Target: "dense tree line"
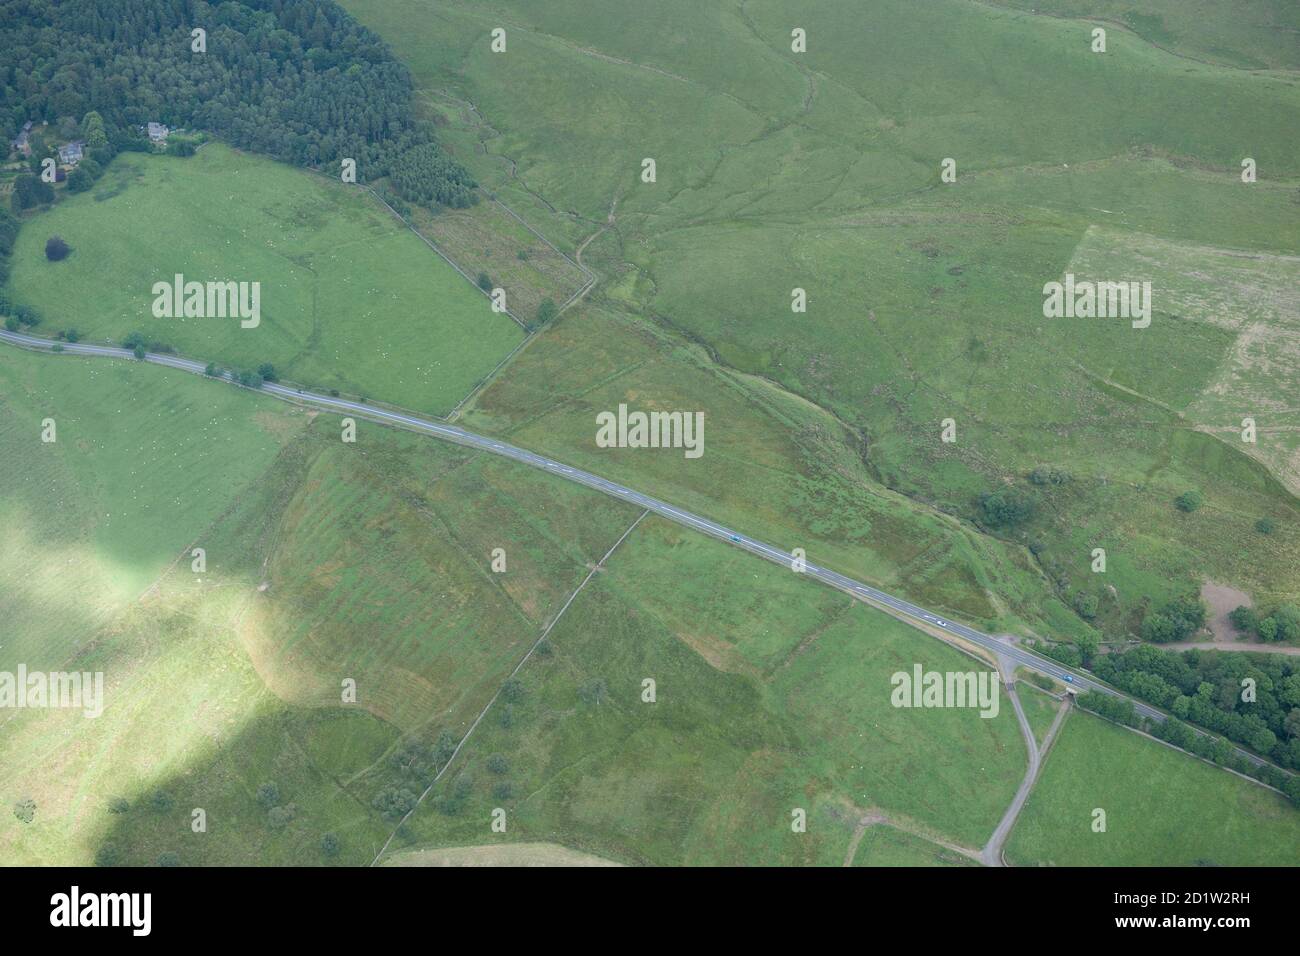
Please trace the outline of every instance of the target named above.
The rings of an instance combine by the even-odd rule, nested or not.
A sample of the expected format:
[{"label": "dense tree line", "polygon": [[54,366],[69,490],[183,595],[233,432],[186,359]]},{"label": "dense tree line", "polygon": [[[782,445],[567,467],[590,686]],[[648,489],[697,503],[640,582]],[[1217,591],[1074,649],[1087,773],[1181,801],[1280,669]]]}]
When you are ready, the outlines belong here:
[{"label": "dense tree line", "polygon": [[[401,169],[399,190],[413,200],[463,205],[472,201],[473,179],[435,145],[432,127],[414,118],[410,75],[378,37],[351,18],[332,0],[241,0],[213,5],[195,0],[0,0],[0,127],[13,139],[26,121],[49,122],[65,136],[81,133],[90,149],[141,141],[138,127],[150,121],[210,131],[238,146],[296,164],[338,169],[341,158],[356,159],[358,180],[375,180]],[[204,29],[206,52],[193,51],[191,30]]]},{"label": "dense tree line", "polygon": [[[17,237],[20,221],[4,209],[0,207],[0,287],[7,281],[10,269],[10,257]],[[7,301],[0,301],[0,314],[8,315]]]},{"label": "dense tree line", "polygon": [[1143,645],[1127,652],[1098,656],[1092,669],[1099,678],[1148,702],[1172,712],[1176,717],[1221,734],[1285,766],[1300,770],[1300,661],[1278,655],[1193,651],[1174,653]]}]

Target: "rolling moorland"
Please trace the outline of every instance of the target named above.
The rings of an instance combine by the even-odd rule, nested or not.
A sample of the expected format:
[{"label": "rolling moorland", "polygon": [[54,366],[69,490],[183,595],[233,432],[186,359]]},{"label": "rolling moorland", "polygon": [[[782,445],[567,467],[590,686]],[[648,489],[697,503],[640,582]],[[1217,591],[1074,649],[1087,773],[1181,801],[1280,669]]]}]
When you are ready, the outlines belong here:
[{"label": "rolling moorland", "polygon": [[[1041,629],[1057,636],[1138,634],[1144,614],[1210,579],[1241,588],[1261,604],[1294,599],[1298,512],[1287,469],[1259,466],[1291,460],[1295,429],[1290,332],[1298,316],[1291,274],[1300,237],[1293,128],[1274,119],[1297,112],[1293,78],[1190,63],[1117,28],[1105,56],[1088,51],[1087,25],[960,2],[855,8],[813,3],[800,24],[821,39],[802,57],[789,54],[789,15],[777,4],[662,5],[606,21],[582,16],[576,4],[365,4],[347,4],[411,65],[418,88],[454,90],[476,108],[462,133],[443,137],[485,186],[585,242],[584,259],[610,278],[593,296],[606,311],[585,310],[568,321],[590,352],[644,352],[624,331],[651,323],[699,345],[711,376],[673,375],[673,407],[715,409],[715,391],[743,380],[748,404],[772,405],[774,391],[820,408],[853,488],[902,492],[911,511],[946,514],[1008,543],[1039,579],[1029,602],[990,586],[987,561],[967,561],[955,574],[978,581],[947,608],[1007,630]],[[572,347],[549,350],[545,335],[463,415],[466,423],[517,437],[558,456],[592,460],[590,418],[641,389],[636,364],[589,354],[562,386]],[[1213,297],[1171,296],[1145,331],[1120,322],[1043,320],[1041,289],[1095,247],[1098,224],[1147,246],[1156,285],[1171,274],[1207,287],[1233,262],[1215,249],[1273,257],[1251,277],[1236,277]],[[720,478],[709,455],[662,483],[649,456],[601,454],[620,479],[664,494],[700,477],[712,514],[737,506],[789,515],[772,533],[795,544],[825,524],[793,503],[789,480],[769,492]],[[1004,489],[1030,502],[1029,516],[1010,526],[990,522],[979,497]],[[1251,413],[1267,436],[1252,449],[1226,437]],[[853,544],[897,568],[907,559],[865,532]],[[1238,180],[1242,146],[1271,174],[1248,186]],[[509,51],[494,55],[480,39],[498,21],[509,31]],[[1042,465],[1069,476],[1067,483],[1034,487],[1025,476]],[[1203,493],[1204,507],[1185,517],[1171,507],[1190,488]],[[1204,123],[1191,103],[1222,102],[1226,122]],[[749,430],[716,413],[715,442]],[[1105,581],[1089,570],[1093,547],[1108,551]],[[638,181],[642,157],[657,159],[657,183]],[[957,182],[940,183],[940,159],[957,158]],[[834,519],[855,530],[867,525],[856,506]],[[790,312],[792,288],[808,291],[808,313]],[[814,468],[788,452],[783,465],[794,476]],[[1249,331],[1267,319],[1279,327],[1264,343]],[[957,442],[940,442],[943,419],[956,420]],[[913,64],[926,64],[927,85],[913,83]],[[1253,530],[1261,517],[1273,522],[1272,537]],[[1089,622],[1072,608],[1097,602]],[[908,574],[903,592],[927,586]],[[852,569],[871,577],[865,556]]]},{"label": "rolling moorland", "polygon": [[[528,304],[568,300],[593,268],[596,288],[535,336],[455,415],[462,424],[627,483],[985,628],[1085,648],[1138,635],[1151,612],[1213,580],[1269,608],[1300,595],[1296,353],[1300,186],[1293,117],[1300,108],[1283,4],[1259,2],[1215,31],[1172,3],[1091,6],[1110,29],[1108,53],[1091,55],[1079,5],[951,2],[860,9],[827,0],[790,15],[779,3],[619,5],[619,20],[590,18],[578,3],[345,2],[413,70],[418,106],[452,156],[570,259],[481,204],[466,211],[407,210],[471,276],[490,269]],[[652,517],[639,522],[635,509],[515,465],[364,423],[356,445],[339,443],[339,420],[188,375],[100,360],[0,352],[4,551],[0,607],[16,639],[0,641],[0,667],[104,669],[115,704],[101,719],[17,711],[0,737],[4,803],[33,799],[36,818],[0,821],[0,859],[26,863],[370,863],[395,833],[383,862],[436,862],[445,847],[485,861],[506,842],[547,859],[570,850],[621,863],[974,864],[1027,767],[1016,716],[889,707],[888,675],[911,665],[969,670],[969,658],[871,608]],[[244,367],[271,360],[285,379],[445,416],[526,334],[371,197],[216,142],[187,158],[120,154],[94,188],[27,216],[14,251],[9,296],[40,308],[47,333],[75,324],[84,340],[115,341],[137,329],[190,356]],[[1079,712],[1066,717],[1005,853],[1011,864],[1295,863],[1297,813],[1276,793]],[[265,277],[264,330],[151,318],[144,290],[171,271]],[[1158,290],[1153,325],[1042,318],[1041,284],[1064,275],[1129,278],[1136,262]],[[706,412],[705,457],[594,447],[593,414],[620,404]],[[1040,743],[1057,703],[1028,687],[1019,693]],[[1028,504],[1009,522],[984,503],[995,490]],[[474,733],[410,818],[400,823],[471,725]],[[51,232],[68,237],[73,256],[50,264],[41,249]],[[485,39],[493,25],[508,29],[509,51],[492,55]],[[789,54],[790,25],[808,28],[809,53]],[[46,413],[60,422],[55,446],[36,442]],[[1241,155],[1259,160],[1260,182],[1239,182]],[[1258,444],[1238,440],[1243,415],[1260,419]],[[1110,807],[1111,833],[1088,830],[1097,805]],[[357,680],[359,707],[339,703],[342,679]],[[190,832],[192,807],[206,808],[211,834]],[[1205,503],[1185,514],[1173,500],[1195,488]],[[807,808],[808,833],[790,832],[791,807]],[[642,157],[657,158],[658,182],[638,181]],[[789,312],[793,287],[808,289],[808,313]],[[1229,119],[1207,123],[1196,103],[1214,101]],[[944,156],[958,159],[957,182],[938,181]],[[509,571],[489,571],[492,548],[507,548]],[[1104,576],[1089,571],[1094,547],[1109,553]],[[196,543],[209,555],[202,575],[189,569]],[[952,417],[959,439],[942,444],[939,421]],[[498,806],[511,820],[505,835],[488,826]]]}]

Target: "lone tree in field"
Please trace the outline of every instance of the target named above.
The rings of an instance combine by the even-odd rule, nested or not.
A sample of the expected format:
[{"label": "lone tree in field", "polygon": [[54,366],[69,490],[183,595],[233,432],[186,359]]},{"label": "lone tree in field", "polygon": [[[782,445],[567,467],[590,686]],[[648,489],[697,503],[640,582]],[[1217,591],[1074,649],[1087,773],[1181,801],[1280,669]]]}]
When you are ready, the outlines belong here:
[{"label": "lone tree in field", "polygon": [[60,261],[67,257],[71,251],[70,247],[59,235],[55,235],[48,238],[45,248],[45,253],[49,261]]},{"label": "lone tree in field", "polygon": [[1018,524],[1032,517],[1034,510],[1034,501],[1028,497],[1010,489],[1004,489],[980,495],[979,503],[985,523],[994,527],[1000,527]]},{"label": "lone tree in field", "polygon": [[479,272],[477,279],[477,284],[481,290],[490,293],[493,288],[492,281],[486,272]]},{"label": "lone tree in field", "polygon": [[1180,510],[1187,513],[1193,512],[1199,509],[1203,503],[1203,497],[1199,491],[1190,490],[1180,495],[1175,501],[1175,506]]},{"label": "lone tree in field", "polygon": [[551,298],[546,298],[541,301],[538,307],[536,319],[536,327],[540,328],[550,323],[558,314],[558,308],[555,302]]}]

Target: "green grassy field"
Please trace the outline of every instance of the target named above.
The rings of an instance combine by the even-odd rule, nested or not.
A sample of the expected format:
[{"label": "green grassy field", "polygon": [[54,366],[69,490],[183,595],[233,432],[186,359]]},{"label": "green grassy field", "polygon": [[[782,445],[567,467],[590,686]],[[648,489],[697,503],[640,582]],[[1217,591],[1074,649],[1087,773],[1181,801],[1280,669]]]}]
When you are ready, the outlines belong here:
[{"label": "green grassy field", "polygon": [[1061,706],[1060,702],[1026,681],[1017,681],[1016,689],[1027,719],[1038,743],[1041,746]]},{"label": "green grassy field", "polygon": [[[1107,156],[1144,141],[1175,150],[1210,139],[1221,161],[1235,163],[1238,142],[1261,142],[1272,162],[1295,173],[1288,136],[1268,120],[1272,103],[1281,108],[1289,94],[1281,78],[1256,78],[1180,60],[1118,30],[1107,61],[1089,52],[1087,26],[1007,12],[961,0],[944,0],[919,8],[902,0],[879,3],[868,10],[841,0],[808,3],[796,16],[775,0],[743,6],[668,1],[651,12],[621,3],[618,17],[594,17],[575,0],[542,4],[348,0],[348,9],[387,38],[423,85],[440,86],[454,80],[500,133],[490,148],[521,160],[520,175],[559,208],[602,220],[610,199],[619,195],[629,207],[663,216],[666,205],[698,218],[706,193],[730,196],[735,211],[752,214],[755,198],[807,209],[799,200],[838,189],[847,198],[865,186],[891,193],[937,181],[939,157],[967,155],[970,169],[1033,161],[1075,162]],[[1137,115],[1078,108],[1078,103],[1105,104],[1120,90],[1141,83],[1149,99]],[[1203,103],[1228,97],[1244,108],[1220,125],[1201,122]],[[779,164],[774,177],[755,190],[756,154],[778,160],[793,149],[802,162]],[[487,34],[495,25],[507,27],[510,43],[506,54],[490,53]],[[661,173],[653,187],[638,184],[642,157],[655,156]],[[789,53],[792,25],[808,30],[809,50],[802,59]],[[959,88],[967,107],[953,114],[951,95]],[[784,179],[802,194],[783,195],[773,187]],[[987,57],[997,57],[1000,70],[992,75],[982,68]],[[700,135],[683,135],[682,120]],[[1014,130],[1001,121],[1016,115]]]},{"label": "green grassy field", "polygon": [[[31,797],[38,807],[32,824],[21,824],[7,811],[0,820],[0,854],[8,863],[90,863],[117,821],[107,808],[119,796],[159,830],[150,853],[133,859],[152,864],[159,852],[174,851],[189,863],[211,852],[217,858],[251,860],[258,833],[239,834],[255,810],[237,808],[274,764],[316,826],[365,830],[365,825],[285,736],[285,726],[310,736],[314,719],[306,710],[292,715],[270,696],[227,629],[213,624],[236,613],[243,597],[216,575],[203,577],[210,590],[192,587],[185,599],[163,598],[169,575],[193,578],[188,550],[221,524],[304,428],[307,417],[297,410],[184,374],[114,362],[31,355],[7,348],[0,355],[0,443],[3,447],[5,559],[0,567],[0,604],[10,625],[0,651],[0,669],[103,671],[104,713],[93,720],[68,710],[19,710],[6,715],[0,746],[4,804]],[[185,797],[193,800],[160,814],[139,806],[155,787],[197,771],[206,770]],[[381,751],[395,734],[361,712],[350,734],[339,734],[329,748],[341,755],[362,740]],[[189,834],[189,812],[196,805],[212,814],[211,839]],[[39,443],[40,419],[55,417],[58,440],[50,446]],[[282,858],[282,841],[272,841],[268,856]]]},{"label": "green grassy field", "polygon": [[[341,839],[340,862],[368,862],[392,826],[370,803],[395,775],[390,754],[405,735],[461,734],[561,603],[636,515],[625,505],[519,466],[478,458],[454,447],[362,423],[356,444],[340,443],[338,421],[216,382],[129,362],[28,354],[7,347],[0,355],[0,444],[5,464],[5,559],[0,564],[0,604],[13,628],[0,650],[0,669],[103,671],[105,712],[94,720],[66,710],[19,710],[7,715],[0,741],[0,798],[7,807],[31,797],[39,809],[31,825],[0,817],[0,855],[12,862],[89,863],[104,844],[118,846],[121,862],[150,863],[167,851],[190,863],[322,863],[319,841],[327,831]],[[255,791],[271,781],[297,816],[284,827],[271,825]],[[207,836],[189,832],[190,811],[198,807],[210,817]],[[56,418],[58,441],[40,443],[41,418]],[[494,547],[506,548],[506,572],[489,571]],[[357,705],[342,703],[342,680],[356,681]],[[206,569],[194,572],[190,547],[205,548]],[[133,807],[119,816],[107,809],[118,796]],[[159,788],[172,796],[164,810],[151,804]]]},{"label": "green grassy field", "polygon": [[[0,657],[11,664],[21,661],[48,669],[76,653],[94,633],[136,600],[256,482],[300,425],[299,417],[278,404],[270,406],[235,388],[205,387],[187,375],[69,356],[35,357],[6,346],[0,353],[0,530],[5,545],[0,550],[0,611],[8,624],[9,638],[0,643]],[[42,421],[54,419],[56,441],[42,443]]]},{"label": "green grassy field", "polygon": [[[878,612],[858,606],[787,571],[733,555],[724,544],[693,538],[653,517],[637,527],[548,637],[548,651],[525,665],[519,698],[497,703],[400,838],[400,845],[423,847],[547,841],[629,863],[843,864],[858,819],[869,809],[969,846],[986,841],[1025,770],[1024,745],[1009,707],[990,720],[970,710],[910,710],[891,706],[891,674],[919,662],[931,670],[971,670],[986,667]],[[504,836],[490,831],[491,811],[500,805],[510,819]],[[791,812],[800,807],[807,813],[807,833],[791,831]],[[655,680],[656,701],[642,702],[644,679]]]},{"label": "green grassy field", "polygon": [[[233,396],[226,424],[233,442],[259,432],[273,437],[252,480],[232,487],[219,515],[196,533],[165,519],[188,509],[190,493],[165,436],[145,447],[106,441],[93,462],[105,489],[143,471],[160,476],[150,509],[160,523],[135,546],[155,583],[142,600],[121,599],[58,663],[107,673],[110,705],[97,721],[66,712],[21,712],[10,720],[0,753],[5,802],[35,798],[39,813],[32,825],[5,818],[0,839],[10,860],[83,862],[113,846],[121,862],[148,863],[169,852],[188,863],[325,862],[318,842],[328,832],[341,841],[340,862],[367,862],[394,825],[369,806],[382,787],[407,782],[390,761],[401,739],[429,741],[439,729],[461,733],[541,626],[632,517],[628,508],[523,469],[364,424],[356,447],[337,442],[337,422],[212,382],[135,364],[8,352],[0,359],[10,396],[45,395],[75,420],[128,394],[147,422],[154,400],[190,413],[199,401]],[[578,599],[521,676],[521,692],[494,705],[459,761],[395,846],[493,845],[490,809],[508,808],[508,840],[549,842],[622,862],[843,863],[864,812],[975,848],[986,838],[1024,770],[1023,746],[1009,707],[991,721],[967,711],[907,711],[889,706],[889,674],[918,662],[931,669],[973,669],[980,665],[895,621],[795,575],[651,518],[638,528]],[[860,845],[859,866],[964,862],[918,837]],[[206,574],[165,562],[196,540],[208,549]],[[44,449],[10,429],[3,433],[23,471]],[[270,781],[293,819],[273,824],[256,791]],[[485,569],[491,545],[506,540],[510,568],[497,584]],[[38,544],[28,546],[28,564],[77,585]],[[361,707],[339,707],[339,675],[357,679]],[[192,809],[204,809],[216,840],[188,830]],[[795,806],[808,812],[808,833],[790,833],[787,817]],[[644,676],[657,679],[655,705],[638,700]],[[51,630],[42,618],[27,629],[38,644]],[[126,799],[129,811],[109,813],[112,799]],[[59,501],[37,523],[57,523]]]},{"label": "green grassy field", "polygon": [[[1084,866],[1300,865],[1300,815],[1280,795],[1087,713],[1076,710],[1065,723],[1006,847],[1006,859],[1016,865],[1050,864]],[[1093,812],[1099,808],[1106,812],[1106,832],[1092,832]]]},{"label": "green grassy field", "polygon": [[[424,437],[394,434],[372,426],[367,437],[374,450],[344,445],[329,433],[335,422],[322,418],[305,456],[266,478],[289,497],[275,506],[276,537],[257,543],[265,549],[258,585],[267,585],[240,621],[239,636],[267,684],[288,700],[310,705],[337,704],[343,676],[357,680],[361,705],[404,730],[415,731],[432,724],[464,728],[598,557],[636,516],[630,506],[517,466],[486,459],[476,460]],[[232,519],[232,530],[266,522],[269,500],[257,500]],[[506,572],[490,571],[494,547],[505,550]]]},{"label": "green grassy field", "polygon": [[[439,414],[448,413],[524,336],[507,315],[492,313],[487,299],[369,196],[314,175],[213,143],[187,159],[126,153],[116,158],[92,192],[72,197],[25,223],[15,249],[8,293],[15,301],[35,306],[44,317],[43,333],[75,327],[87,341],[119,341],[135,330],[193,357],[248,369],[270,361],[283,378]],[[261,282],[261,323],[245,329],[232,318],[154,318],[152,286],[179,273],[193,281],[223,280]],[[46,261],[42,248],[50,234],[62,235],[75,252],[58,264]]]},{"label": "green grassy field", "polygon": [[[891,489],[917,505],[902,521],[924,525],[936,511],[979,524],[979,495],[1009,485],[1036,500],[1036,518],[1017,527],[979,529],[1032,551],[1030,582],[983,554],[943,586],[954,614],[1065,638],[1092,626],[1115,638],[1135,632],[1146,606],[1224,579],[1266,603],[1300,594],[1294,403],[1288,397],[1297,301],[1290,276],[1300,244],[1296,126],[1275,121],[1300,110],[1300,96],[1287,74],[1237,70],[1246,51],[1282,67],[1289,12],[1266,0],[1229,15],[1221,4],[1207,17],[1164,1],[1145,19],[1118,0],[1099,14],[1117,19],[1104,56],[1089,51],[1091,23],[960,0],[860,5],[821,0],[793,12],[778,3],[660,3],[639,31],[622,28],[651,14],[621,3],[618,17],[593,18],[571,0],[535,4],[349,0],[347,6],[390,41],[432,99],[447,91],[478,109],[449,139],[484,182],[569,246],[607,226],[584,254],[602,276],[596,306],[700,344],[752,403],[771,405],[773,386],[819,405],[839,421],[817,456],[848,462],[857,488]],[[589,308],[564,320],[585,328],[535,343],[477,403],[470,420],[619,471],[621,478],[688,504],[704,466],[590,455],[588,408],[613,408],[615,374],[645,400],[711,412],[715,436],[752,427],[672,356],[661,381],[647,381],[648,349],[610,357],[616,340]],[[1125,277],[1135,261],[1158,291],[1152,328],[1136,331],[1123,322],[1043,320],[1041,287],[1073,267]],[[934,602],[937,588],[884,539],[874,545],[901,580],[851,557],[836,565]],[[853,539],[853,508],[836,495],[818,495],[816,518],[800,508],[791,522],[842,544]],[[791,493],[775,482],[744,495],[749,513],[790,513]],[[1068,486],[1035,489],[1024,476],[1040,464],[1069,472]],[[1208,505],[1188,521],[1171,504],[1189,486],[1202,490]],[[1081,591],[1100,599],[1096,622],[1084,622],[1067,607]],[[1233,432],[1247,413],[1260,420],[1261,441],[1245,448]],[[510,34],[507,53],[490,53],[486,33],[501,24]],[[1240,159],[1249,154],[1260,166],[1258,183],[1240,183]],[[808,30],[808,53],[789,52],[793,25]],[[657,159],[657,183],[637,180],[641,157]],[[1105,577],[1089,572],[1094,547],[1109,552]],[[957,183],[939,182],[941,158],[957,160]],[[808,290],[808,313],[790,312],[792,288]],[[957,420],[957,443],[939,442],[941,420]],[[805,466],[789,447],[779,458],[788,474]],[[555,409],[540,419],[538,381]],[[1279,529],[1266,538],[1253,530],[1263,516]]]},{"label": "green grassy field", "polygon": [[852,860],[852,865],[859,867],[883,867],[892,866],[915,867],[972,867],[980,865],[977,861],[908,833],[896,830],[888,826],[878,825],[869,828],[865,831]]}]

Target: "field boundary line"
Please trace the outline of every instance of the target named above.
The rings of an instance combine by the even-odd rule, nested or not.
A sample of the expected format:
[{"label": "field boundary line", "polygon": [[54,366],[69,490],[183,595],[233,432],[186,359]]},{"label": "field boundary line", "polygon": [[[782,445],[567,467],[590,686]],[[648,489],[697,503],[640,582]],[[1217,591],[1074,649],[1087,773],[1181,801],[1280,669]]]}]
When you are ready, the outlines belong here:
[{"label": "field boundary line", "polygon": [[503,682],[469,727],[445,763],[417,800],[415,805],[404,815],[370,864],[374,866],[387,850],[396,834],[414,813],[452,764],[474,731],[500,696],[506,683],[515,677],[558,622],[578,595],[622,543],[650,512],[646,508],[640,514],[590,570],[585,578],[569,596],[564,604]]}]

